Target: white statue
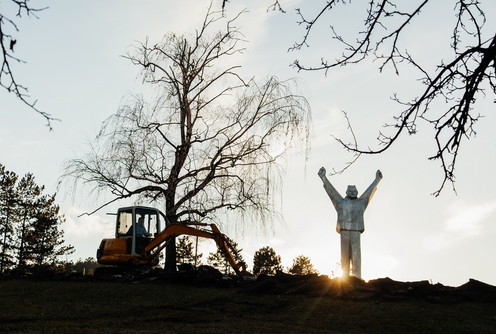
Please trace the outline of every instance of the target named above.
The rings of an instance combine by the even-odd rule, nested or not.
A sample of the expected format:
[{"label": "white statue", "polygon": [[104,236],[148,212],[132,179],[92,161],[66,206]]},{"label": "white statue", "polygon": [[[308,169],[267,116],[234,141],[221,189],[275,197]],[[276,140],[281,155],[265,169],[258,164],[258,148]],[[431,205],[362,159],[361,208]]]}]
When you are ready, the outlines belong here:
[{"label": "white statue", "polygon": [[347,189],[345,198],[342,197],[332,185],[326,177],[326,171],[323,166],[318,173],[323,182],[323,186],[331,200],[338,214],[336,230],[340,234],[341,242],[341,264],[343,275],[349,276],[350,272],[350,260],[352,267],[352,272],[355,277],[361,278],[361,260],[360,235],[364,230],[364,212],[377,188],[377,186],[383,176],[379,169],[376,173],[376,177],[374,181],[360,197],[358,197],[358,191],[354,185],[349,185]]}]

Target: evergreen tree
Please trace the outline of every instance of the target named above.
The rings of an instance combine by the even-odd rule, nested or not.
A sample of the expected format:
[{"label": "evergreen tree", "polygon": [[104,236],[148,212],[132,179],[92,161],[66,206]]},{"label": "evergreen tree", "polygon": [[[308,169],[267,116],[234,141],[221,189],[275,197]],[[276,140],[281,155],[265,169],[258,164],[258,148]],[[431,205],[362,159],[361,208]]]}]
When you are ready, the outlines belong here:
[{"label": "evergreen tree", "polygon": [[63,232],[59,227],[65,220],[64,216],[59,214],[59,206],[54,203],[55,199],[55,195],[50,196],[43,196],[38,199],[38,209],[31,222],[29,228],[25,241],[28,247],[25,251],[27,260],[28,258],[34,265],[48,265],[56,263],[59,257],[70,254],[74,252],[73,246],[66,245],[63,236]]},{"label": "evergreen tree", "polygon": [[209,255],[207,259],[207,264],[226,274],[227,274],[230,266],[222,252],[218,249],[217,250],[217,251],[213,253],[209,253]]},{"label": "evergreen tree", "polygon": [[17,236],[16,240],[17,256],[17,264],[19,268],[25,266],[29,256],[26,252],[26,237],[30,228],[31,228],[32,220],[40,208],[38,202],[42,192],[43,192],[44,188],[37,185],[34,180],[34,177],[30,172],[20,179],[17,185],[16,190],[18,198],[17,203],[17,215],[13,216],[17,219]]},{"label": "evergreen tree", "polygon": [[11,268],[14,264],[14,251],[13,242],[14,238],[13,231],[15,207],[14,206],[17,200],[15,189],[15,187],[18,177],[15,173],[6,170],[4,166],[0,164],[0,241],[1,245],[0,256],[0,273],[3,273],[5,269]]},{"label": "evergreen tree", "polygon": [[201,261],[202,253],[195,256],[194,251],[193,243],[188,236],[184,236],[177,239],[178,241],[176,246],[177,262],[180,263],[187,263],[195,265],[200,265]]},{"label": "evergreen tree", "polygon": [[301,255],[299,255],[293,260],[293,264],[292,265],[289,269],[289,274],[300,275],[317,274],[318,272],[314,267],[309,258],[305,256]]},{"label": "evergreen tree", "polygon": [[277,255],[272,247],[267,246],[262,248],[255,252],[253,262],[254,262],[253,271],[255,275],[265,274],[270,275],[274,275],[278,270],[282,270],[281,261],[281,257]]},{"label": "evergreen tree", "polygon": [[[232,268],[222,251],[219,249],[214,253],[210,253],[207,259],[207,263],[222,272],[227,275],[232,273]],[[246,268],[246,264],[241,254],[242,249],[238,249],[238,244],[231,239],[226,236],[225,237],[227,240],[228,246],[232,255],[237,263],[242,265]]]},{"label": "evergreen tree", "polygon": [[63,233],[59,225],[64,222],[64,218],[59,212],[59,206],[55,205],[55,195],[43,195],[44,186],[37,186],[34,177],[30,172],[20,179],[15,173],[7,171],[4,166],[0,164],[0,232],[1,238],[0,273],[15,266],[19,268],[32,265],[51,265],[56,263],[59,257],[74,252],[73,246],[64,245]]}]

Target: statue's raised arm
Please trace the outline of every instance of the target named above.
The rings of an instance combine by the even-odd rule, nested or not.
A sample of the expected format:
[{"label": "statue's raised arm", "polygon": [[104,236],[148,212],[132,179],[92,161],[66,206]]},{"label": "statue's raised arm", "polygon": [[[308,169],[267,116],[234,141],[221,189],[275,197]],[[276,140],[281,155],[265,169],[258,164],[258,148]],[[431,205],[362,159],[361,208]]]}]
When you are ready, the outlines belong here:
[{"label": "statue's raised arm", "polygon": [[323,183],[323,185],[334,206],[337,207],[338,204],[343,198],[326,177],[326,169],[323,167],[321,167],[318,172],[318,174],[321,179]]},{"label": "statue's raised arm", "polygon": [[379,170],[377,170],[375,179],[372,183],[360,197],[360,199],[365,199],[368,205],[369,200],[370,201],[374,194],[377,189],[377,187],[378,183],[382,180],[383,176],[381,171]]}]

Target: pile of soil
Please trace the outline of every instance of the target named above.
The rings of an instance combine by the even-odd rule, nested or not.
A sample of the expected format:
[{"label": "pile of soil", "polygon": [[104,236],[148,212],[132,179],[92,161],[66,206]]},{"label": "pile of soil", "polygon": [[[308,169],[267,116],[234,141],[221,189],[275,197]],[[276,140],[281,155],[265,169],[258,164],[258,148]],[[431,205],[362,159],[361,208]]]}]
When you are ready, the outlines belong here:
[{"label": "pile of soil", "polygon": [[473,279],[458,287],[445,286],[439,283],[433,284],[426,280],[409,282],[396,281],[387,277],[366,281],[351,276],[346,278],[330,278],[325,275],[294,275],[278,272],[274,276],[264,275],[253,277],[246,276],[242,278],[236,276],[223,274],[213,267],[207,266],[199,266],[198,268],[190,267],[182,267],[178,272],[172,273],[159,269],[129,272],[123,271],[119,273],[110,275],[100,275],[99,279],[111,281],[128,281],[140,283],[161,283],[182,284],[202,286],[229,287],[239,288],[242,293],[257,294],[285,294],[315,296],[327,296],[344,299],[362,300],[371,299],[401,300],[411,298],[423,299],[433,302],[443,303],[466,302],[485,302],[496,303],[496,287]]},{"label": "pile of soil", "polygon": [[418,298],[440,303],[461,302],[487,302],[496,303],[496,287],[473,279],[458,287],[445,286],[439,283],[433,284],[426,280],[409,282],[395,281],[388,277],[371,280],[367,282],[352,276],[345,278],[336,278],[332,279],[325,275],[291,275],[279,272],[274,276],[261,276],[245,291],[252,293],[301,294],[315,296],[330,296],[339,298],[359,300],[366,299],[376,299],[399,300],[409,298]]}]

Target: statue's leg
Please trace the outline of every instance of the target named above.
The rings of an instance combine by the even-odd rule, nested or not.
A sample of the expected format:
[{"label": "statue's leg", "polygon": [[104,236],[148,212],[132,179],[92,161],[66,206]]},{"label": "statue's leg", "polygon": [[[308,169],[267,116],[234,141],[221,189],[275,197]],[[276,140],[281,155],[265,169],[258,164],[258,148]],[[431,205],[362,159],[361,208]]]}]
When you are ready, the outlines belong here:
[{"label": "statue's leg", "polygon": [[350,231],[346,230],[341,230],[340,235],[341,235],[340,240],[341,238],[341,266],[343,274],[343,276],[349,276],[350,270],[351,251],[350,236]]},{"label": "statue's leg", "polygon": [[360,238],[361,232],[357,231],[351,231],[350,233],[351,255],[352,269],[353,275],[354,276],[361,279],[361,251]]}]

